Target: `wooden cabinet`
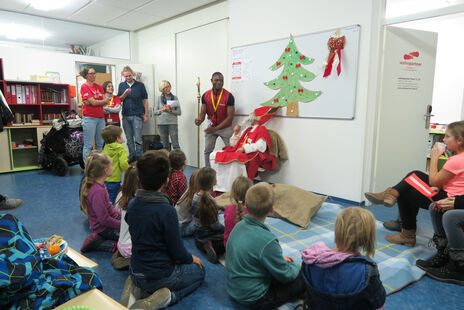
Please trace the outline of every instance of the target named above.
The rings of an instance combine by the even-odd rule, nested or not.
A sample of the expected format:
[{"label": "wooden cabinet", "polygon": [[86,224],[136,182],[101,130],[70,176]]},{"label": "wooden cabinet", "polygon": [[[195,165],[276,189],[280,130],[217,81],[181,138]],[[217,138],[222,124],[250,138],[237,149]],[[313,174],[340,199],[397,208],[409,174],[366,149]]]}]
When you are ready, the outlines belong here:
[{"label": "wooden cabinet", "polygon": [[4,79],[3,64],[3,59],[0,58],[0,88],[14,116],[13,121],[5,126],[3,131],[0,135],[0,172],[5,172],[35,169],[39,169],[38,160],[38,154],[43,133],[51,129],[52,120],[60,117],[61,112],[70,111],[70,96],[68,84],[59,84],[43,82],[29,81],[13,81]]}]

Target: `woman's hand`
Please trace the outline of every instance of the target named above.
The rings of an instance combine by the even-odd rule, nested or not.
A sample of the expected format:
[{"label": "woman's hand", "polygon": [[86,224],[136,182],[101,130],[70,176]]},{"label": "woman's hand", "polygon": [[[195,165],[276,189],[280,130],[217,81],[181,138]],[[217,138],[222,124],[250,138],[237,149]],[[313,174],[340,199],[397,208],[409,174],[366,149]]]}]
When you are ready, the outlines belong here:
[{"label": "woman's hand", "polygon": [[284,256],[285,261],[287,261],[289,263],[293,263],[294,261],[294,259],[292,257],[288,256]]},{"label": "woman's hand", "polygon": [[436,202],[434,208],[435,210],[446,211],[453,209],[454,209],[455,197],[447,197],[447,198],[440,200]]}]

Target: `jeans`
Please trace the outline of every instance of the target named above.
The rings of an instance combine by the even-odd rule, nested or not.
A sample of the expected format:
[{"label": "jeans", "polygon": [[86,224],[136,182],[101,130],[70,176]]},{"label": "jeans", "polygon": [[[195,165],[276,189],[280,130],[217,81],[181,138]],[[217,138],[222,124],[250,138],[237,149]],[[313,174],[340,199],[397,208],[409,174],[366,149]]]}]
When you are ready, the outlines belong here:
[{"label": "jeans", "polygon": [[103,146],[103,140],[101,136],[101,131],[105,126],[105,122],[104,118],[84,117],[82,121],[83,135],[83,157],[84,163],[86,163],[88,155],[92,149],[93,143],[95,139],[95,150],[101,150]]},{"label": "jeans", "polygon": [[142,136],[143,124],[143,115],[139,116],[140,115],[133,115],[131,116],[123,116],[123,127],[127,141],[127,144],[129,152],[129,159],[136,157],[140,157],[143,152]]},{"label": "jeans", "polygon": [[[160,134],[161,140],[165,150],[171,151],[171,145],[172,143],[172,148],[175,149],[180,149],[179,143],[178,140],[178,125],[176,124],[170,124],[166,125],[158,125],[158,127]],[[171,139],[171,144],[169,143],[169,135]]]},{"label": "jeans", "polygon": [[151,295],[158,289],[166,287],[171,291],[171,305],[176,303],[183,298],[197,289],[203,282],[205,275],[205,270],[196,264],[192,263],[193,264],[176,265],[172,273],[169,277],[158,279],[150,279],[142,274],[133,272],[131,267],[130,269],[130,273],[132,281],[135,285]]},{"label": "jeans", "polygon": [[430,204],[429,210],[430,212],[433,227],[436,234],[442,237],[446,237],[448,241],[448,244],[451,249],[464,249],[464,233],[462,229],[464,225],[464,209],[459,209],[449,210],[445,212],[433,209],[433,204]]},{"label": "jeans", "polygon": [[226,146],[230,146],[230,137],[232,136],[233,132],[233,128],[231,125],[230,127],[224,128],[217,131],[211,134],[205,134],[205,146],[204,155],[205,165],[206,167],[210,167],[210,154],[214,151],[217,138],[220,136]]},{"label": "jeans", "polygon": [[184,223],[180,226],[181,234],[182,237],[192,236],[194,234],[196,227],[194,222],[193,220],[187,223]]},{"label": "jeans", "polygon": [[109,196],[109,198],[111,202],[113,205],[113,207],[115,203],[115,199],[121,186],[121,183],[119,182],[106,182],[105,180],[105,185],[107,189]]}]

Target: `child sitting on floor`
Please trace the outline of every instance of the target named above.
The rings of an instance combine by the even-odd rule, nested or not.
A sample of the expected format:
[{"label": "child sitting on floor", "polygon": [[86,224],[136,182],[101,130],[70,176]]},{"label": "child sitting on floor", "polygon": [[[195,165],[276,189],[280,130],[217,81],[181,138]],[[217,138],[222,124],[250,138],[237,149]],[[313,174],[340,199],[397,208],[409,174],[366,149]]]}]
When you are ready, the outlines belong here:
[{"label": "child sitting on floor", "polygon": [[224,241],[224,226],[218,221],[218,208],[214,200],[211,195],[213,188],[216,183],[216,174],[215,170],[209,167],[204,167],[199,170],[197,179],[199,191],[194,196],[192,203],[192,209],[196,228],[194,233],[195,239],[195,244],[201,251],[206,252],[208,260],[212,263],[218,263],[218,257],[225,252]]},{"label": "child sitting on floor", "polygon": [[115,199],[121,185],[122,173],[124,171],[128,168],[127,152],[126,148],[122,145],[123,141],[122,134],[122,130],[120,127],[113,125],[108,125],[101,130],[101,135],[105,143],[105,145],[102,152],[109,155],[112,160],[113,170],[113,174],[106,178],[105,182],[108,192],[110,201],[114,206],[115,202]]},{"label": "child sitting on floor", "polygon": [[120,210],[121,214],[121,224],[119,238],[117,245],[117,249],[113,255],[111,262],[115,269],[127,269],[129,266],[131,254],[132,243],[128,225],[124,218],[127,211],[130,200],[135,197],[136,190],[140,188],[140,183],[138,179],[136,167],[135,165],[131,165],[124,173],[124,180],[119,193],[116,198],[116,209]]},{"label": "child sitting on floor", "polygon": [[226,266],[226,277],[227,291],[231,297],[240,303],[254,309],[274,309],[287,302],[297,300],[303,297],[305,290],[300,273],[300,265],[294,262],[292,257],[282,255],[282,249],[277,238],[264,223],[267,216],[273,209],[274,199],[274,192],[271,186],[264,181],[253,186],[247,191],[245,200],[248,213],[232,230],[227,243]]},{"label": "child sitting on floor", "polygon": [[248,189],[253,185],[252,181],[248,178],[243,176],[238,176],[234,181],[232,185],[231,192],[231,197],[235,203],[234,205],[227,206],[224,213],[224,246],[226,246],[227,241],[230,234],[232,230],[237,223],[242,220],[244,215],[248,213],[247,209],[244,208],[245,200],[245,196]]},{"label": "child sitting on floor", "polygon": [[[322,242],[317,242],[302,252],[302,257],[304,262],[302,267],[303,277],[308,293],[307,303],[311,309],[375,309],[384,308],[386,293],[381,281],[376,263],[372,261],[375,251],[376,232],[375,227],[375,219],[370,211],[357,207],[350,207],[345,209],[339,214],[335,224],[335,249],[330,249]],[[361,248],[367,257],[360,254]]]},{"label": "child sitting on floor", "polygon": [[182,171],[184,169],[186,161],[186,157],[184,153],[179,149],[175,149],[169,153],[169,160],[171,169],[171,173],[169,178],[169,182],[164,192],[170,196],[174,205],[176,205],[178,201],[183,195],[187,188],[187,180],[185,176]]},{"label": "child sitting on floor", "polygon": [[195,224],[193,220],[192,209],[192,205],[193,197],[198,190],[197,176],[199,171],[197,168],[190,177],[188,189],[185,192],[175,206],[177,214],[182,237],[190,236],[194,234],[195,228]]},{"label": "child sitting on floor", "polygon": [[198,288],[204,280],[205,273],[202,261],[187,251],[180,235],[176,211],[171,204],[171,199],[166,194],[161,192],[162,187],[167,184],[169,173],[169,161],[160,151],[147,151],[137,160],[137,172],[142,188],[136,191],[135,198],[131,200],[125,218],[128,224],[132,242],[132,254],[130,264],[130,279],[135,286],[152,295],[146,298],[138,300],[130,309],[157,309],[175,303]]},{"label": "child sitting on floor", "polygon": [[120,223],[121,213],[115,209],[109,199],[108,193],[104,183],[106,178],[112,175],[113,167],[111,158],[106,154],[95,151],[88,156],[85,172],[85,177],[82,184],[81,193],[81,209],[88,217],[90,227],[94,232],[85,239],[80,252],[87,252],[93,250],[98,250],[111,252],[114,248],[115,244],[119,237]]}]

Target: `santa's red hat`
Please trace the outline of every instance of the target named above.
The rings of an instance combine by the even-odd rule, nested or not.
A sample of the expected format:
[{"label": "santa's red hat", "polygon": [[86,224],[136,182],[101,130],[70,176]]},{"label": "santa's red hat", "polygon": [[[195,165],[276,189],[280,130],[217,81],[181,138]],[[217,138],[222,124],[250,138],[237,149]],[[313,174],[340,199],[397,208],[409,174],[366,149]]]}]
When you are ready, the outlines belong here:
[{"label": "santa's red hat", "polygon": [[254,111],[254,113],[259,123],[262,125],[265,123],[274,116],[277,111],[279,107],[272,107],[264,106],[262,107],[256,108]]}]

